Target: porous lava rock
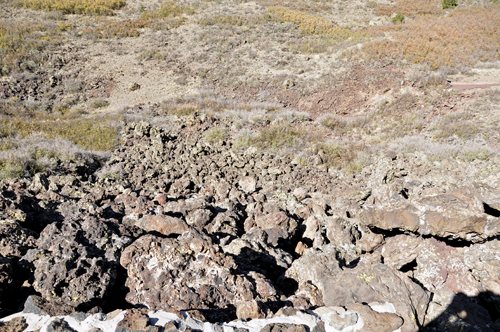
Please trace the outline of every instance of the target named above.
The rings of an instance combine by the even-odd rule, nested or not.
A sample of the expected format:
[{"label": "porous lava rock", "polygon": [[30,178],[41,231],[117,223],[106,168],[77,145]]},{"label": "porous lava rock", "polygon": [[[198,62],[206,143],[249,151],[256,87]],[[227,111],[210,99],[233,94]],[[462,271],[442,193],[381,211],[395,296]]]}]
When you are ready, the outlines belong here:
[{"label": "porous lava rock", "polygon": [[184,233],[177,238],[163,238],[152,235],[145,235],[141,237],[124,250],[119,263],[127,270],[127,279],[125,284],[130,290],[126,297],[127,301],[135,305],[144,305],[151,309],[171,308],[176,310],[197,309],[224,308],[237,305],[241,301],[262,300],[275,300],[277,292],[272,285],[264,276],[257,273],[247,276],[232,273],[237,267],[233,258],[224,254],[220,248],[212,242],[210,238],[192,229]]}]

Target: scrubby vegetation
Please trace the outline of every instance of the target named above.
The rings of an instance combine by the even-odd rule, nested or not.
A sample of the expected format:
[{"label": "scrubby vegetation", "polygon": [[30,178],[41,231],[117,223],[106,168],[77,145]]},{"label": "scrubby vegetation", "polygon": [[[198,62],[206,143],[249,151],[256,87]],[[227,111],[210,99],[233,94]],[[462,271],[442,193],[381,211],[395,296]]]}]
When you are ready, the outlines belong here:
[{"label": "scrubby vegetation", "polygon": [[36,23],[18,22],[6,20],[0,20],[0,76],[8,74],[13,71],[26,70],[34,70],[37,65],[46,60],[46,55],[43,53],[60,42],[59,34],[55,27],[42,23]]},{"label": "scrubby vegetation", "polygon": [[20,0],[23,5],[29,8],[40,10],[53,11],[55,10],[60,11],[65,14],[74,14],[97,15],[112,15],[116,9],[123,7],[127,3],[123,0]]},{"label": "scrubby vegetation", "polygon": [[[497,51],[500,46],[500,25],[496,24],[500,19],[500,9],[498,5],[491,5],[486,8],[472,8],[458,9],[449,15],[438,19],[431,16],[419,17],[404,24],[392,26],[383,26],[369,30],[369,35],[377,39],[366,44],[363,49],[368,59],[391,59],[418,64],[423,63],[428,65],[435,69],[445,66],[457,67],[464,66],[471,66],[480,61],[495,61],[500,59]],[[392,39],[377,38],[388,33]]]},{"label": "scrubby vegetation", "polygon": [[[0,1],[8,9],[0,21],[0,133],[4,175],[32,174],[43,169],[37,160],[51,157],[45,152],[25,157],[36,162],[9,161],[10,152],[35,135],[49,139],[66,140],[82,149],[108,151],[117,144],[119,125],[124,121],[140,119],[163,124],[199,125],[202,118],[217,118],[229,125],[204,129],[203,142],[210,144],[294,154],[301,165],[357,173],[370,162],[369,154],[378,152],[393,144],[398,152],[418,149],[417,141],[433,148],[419,147],[433,160],[456,158],[467,161],[488,159],[496,153],[492,145],[497,138],[498,122],[488,120],[488,112],[499,105],[497,97],[474,95],[470,103],[449,89],[448,76],[459,74],[471,75],[474,68],[500,68],[500,25],[500,6],[492,2],[425,0],[400,0],[389,5],[371,1],[361,5],[324,0],[314,1],[261,0],[249,11],[247,4],[224,1],[218,4],[188,0],[181,2],[168,1],[157,4],[116,0],[20,0],[12,2]],[[127,105],[118,98],[108,98],[117,91],[138,97]],[[105,79],[90,76],[107,70],[113,68]],[[158,88],[154,98],[140,98],[152,90]],[[187,96],[203,87],[204,93]]]},{"label": "scrubby vegetation", "polygon": [[288,9],[284,7],[271,7],[267,10],[273,15],[274,19],[280,22],[289,22],[297,25],[302,33],[308,35],[319,35],[328,38],[330,42],[341,42],[351,38],[353,42],[359,42],[364,36],[362,33],[354,32],[347,28],[343,28],[338,26],[333,22],[320,17],[310,15],[304,12]]},{"label": "scrubby vegetation", "polygon": [[78,113],[65,109],[60,112],[49,113],[37,110],[33,111],[26,110],[15,102],[7,102],[0,105],[3,113],[0,117],[0,137],[5,138],[18,136],[23,137],[27,137],[36,133],[42,133],[48,138],[56,138],[69,140],[82,148],[97,151],[110,151],[116,144],[118,139],[119,125],[119,119],[115,116],[107,116],[86,118]]}]

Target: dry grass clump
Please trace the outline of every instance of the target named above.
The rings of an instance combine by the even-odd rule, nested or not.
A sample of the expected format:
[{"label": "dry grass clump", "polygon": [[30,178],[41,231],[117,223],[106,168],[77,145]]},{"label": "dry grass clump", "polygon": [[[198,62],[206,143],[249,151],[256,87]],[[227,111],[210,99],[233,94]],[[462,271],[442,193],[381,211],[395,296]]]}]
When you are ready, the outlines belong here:
[{"label": "dry grass clump", "polygon": [[91,21],[86,21],[89,25],[87,28],[83,29],[82,34],[93,38],[102,39],[133,37],[137,37],[141,35],[140,29],[149,28],[159,30],[176,28],[184,24],[186,18],[181,15],[186,13],[191,14],[195,11],[190,7],[178,5],[172,1],[168,1],[157,9],[146,10],[142,12],[140,18],[120,20],[115,20],[108,18],[96,18]]},{"label": "dry grass clump", "polygon": [[26,137],[8,137],[0,138],[0,178],[16,178],[24,176],[31,176],[39,172],[43,172],[49,170],[53,170],[57,168],[60,160],[70,160],[76,162],[81,162],[87,164],[93,164],[97,161],[106,158],[107,154],[100,153],[96,154],[83,149],[77,146],[68,140],[60,139],[51,139],[39,134],[33,134]]},{"label": "dry grass clump", "polygon": [[26,7],[37,10],[56,11],[60,11],[64,14],[104,15],[113,15],[115,10],[122,8],[127,3],[123,0],[21,0],[22,4]]},{"label": "dry grass clump", "polygon": [[369,116],[359,116],[351,118],[344,118],[335,115],[327,114],[317,119],[318,122],[327,128],[333,131],[336,135],[340,135],[345,134],[354,130],[359,131],[367,127],[371,121]]},{"label": "dry grass clump", "polygon": [[151,20],[139,20],[129,19],[121,21],[110,20],[102,18],[98,18],[89,23],[92,25],[88,27],[82,31],[82,35],[84,35],[99,39],[107,39],[116,37],[120,38],[127,37],[137,37],[141,35],[139,29],[147,27],[151,22]]},{"label": "dry grass clump", "polygon": [[96,151],[108,151],[114,148],[117,144],[119,131],[118,127],[115,123],[116,119],[108,115],[97,118],[85,118],[76,112],[71,112],[66,109],[62,109],[63,113],[48,113],[36,110],[32,111],[20,108],[16,108],[11,105],[2,105],[1,109],[9,111],[0,115],[0,137],[12,137],[18,135],[22,137],[26,137],[36,133],[42,133],[48,138],[58,138],[68,140],[85,149]]},{"label": "dry grass clump", "polygon": [[385,15],[389,16],[395,13],[400,13],[407,17],[411,17],[423,15],[437,15],[442,13],[442,7],[440,1],[436,0],[399,0],[396,4],[386,5],[380,5],[378,8],[378,15]]},{"label": "dry grass clump", "polygon": [[374,37],[382,37],[389,33],[390,38],[379,38],[366,44],[363,49],[367,59],[388,59],[408,61],[416,64],[420,63],[429,65],[433,70],[443,66],[455,67],[460,66],[470,66],[479,61],[495,61],[500,59],[500,54],[498,50],[500,46],[500,25],[496,22],[500,22],[500,5],[491,5],[486,8],[473,8],[457,9],[448,16],[444,17],[420,17],[410,22],[402,24],[373,28],[368,31]]},{"label": "dry grass clump", "polygon": [[463,140],[469,140],[477,136],[480,132],[480,128],[474,121],[474,117],[468,112],[461,112],[457,113],[448,114],[437,120],[435,125],[431,128],[435,131],[434,137],[438,139],[444,139],[455,136]]},{"label": "dry grass clump", "polygon": [[203,139],[208,143],[213,145],[216,144],[222,144],[222,143],[228,136],[228,132],[226,128],[221,128],[217,127],[215,128],[211,128],[206,131],[203,135]]},{"label": "dry grass clump", "polygon": [[409,153],[422,152],[429,161],[441,161],[447,159],[458,159],[470,162],[476,160],[487,160],[495,156],[497,153],[488,146],[479,142],[470,141],[463,145],[444,143],[434,141],[421,135],[414,136],[407,136],[396,139],[388,147],[398,153]]},{"label": "dry grass clump", "polygon": [[207,16],[202,18],[198,23],[201,25],[209,26],[212,25],[218,25],[243,26],[247,25],[250,23],[256,24],[259,21],[253,20],[251,21],[246,17],[238,15],[216,15],[214,16]]},{"label": "dry grass clump", "polygon": [[193,14],[194,10],[192,7],[179,5],[172,1],[168,1],[163,3],[161,7],[157,9],[146,10],[141,13],[141,18],[145,20],[152,19],[163,19],[165,18],[179,16],[184,13],[189,14]]},{"label": "dry grass clump", "polygon": [[328,168],[340,169],[352,174],[361,172],[362,168],[369,163],[369,156],[367,147],[361,144],[340,144],[336,142],[328,142],[324,143],[321,143],[316,146],[317,153],[321,158],[323,163],[327,165]]},{"label": "dry grass clump", "polygon": [[244,134],[239,136],[233,146],[237,148],[244,147],[254,146],[261,149],[275,149],[290,148],[297,144],[305,134],[302,130],[294,128],[288,124],[279,123],[275,123],[259,132],[257,135]]},{"label": "dry grass clump", "polygon": [[28,23],[21,23],[5,20],[0,20],[0,75],[6,75],[13,71],[21,69],[30,69],[28,68],[20,68],[19,65],[24,63],[24,67],[34,67],[36,64],[44,61],[43,53],[52,46],[56,45],[59,41],[59,34],[55,27],[42,24]]},{"label": "dry grass clump", "polygon": [[302,34],[309,35],[316,35],[326,37],[330,43],[341,42],[350,39],[354,42],[358,42],[364,39],[364,34],[345,28],[340,27],[332,21],[324,19],[324,18],[311,15],[301,11],[291,10],[284,7],[270,7],[268,9],[274,20],[282,23],[289,22],[298,26]]},{"label": "dry grass clump", "polygon": [[170,115],[181,116],[185,116],[197,114],[199,111],[198,105],[190,103],[180,104],[175,104],[167,102],[160,104],[159,109],[157,112],[160,116]]}]

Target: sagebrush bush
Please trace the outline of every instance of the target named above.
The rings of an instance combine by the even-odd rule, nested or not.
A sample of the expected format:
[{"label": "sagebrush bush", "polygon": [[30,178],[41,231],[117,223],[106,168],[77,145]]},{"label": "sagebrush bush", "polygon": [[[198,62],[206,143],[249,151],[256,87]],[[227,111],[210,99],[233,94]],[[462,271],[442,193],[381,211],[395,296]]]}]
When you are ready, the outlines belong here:
[{"label": "sagebrush bush", "polygon": [[305,134],[302,130],[295,128],[289,124],[283,123],[275,123],[266,128],[262,129],[258,134],[254,135],[246,132],[240,135],[233,144],[233,147],[238,148],[254,146],[261,149],[277,149],[290,148],[300,143]]},{"label": "sagebrush bush", "polygon": [[392,23],[396,24],[399,23],[403,23],[405,18],[403,14],[399,13],[397,15],[396,14],[392,20]]}]

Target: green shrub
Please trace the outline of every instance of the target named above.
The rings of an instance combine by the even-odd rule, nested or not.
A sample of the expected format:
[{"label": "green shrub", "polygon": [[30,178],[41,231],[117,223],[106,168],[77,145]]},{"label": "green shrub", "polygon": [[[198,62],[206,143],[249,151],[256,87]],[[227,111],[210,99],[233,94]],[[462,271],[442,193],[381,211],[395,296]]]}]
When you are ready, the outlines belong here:
[{"label": "green shrub", "polygon": [[405,18],[403,14],[402,13],[398,13],[392,20],[392,23],[396,24],[399,23],[403,23]]},{"label": "green shrub", "polygon": [[443,9],[453,8],[457,6],[457,0],[443,0],[442,5]]}]

